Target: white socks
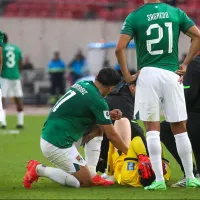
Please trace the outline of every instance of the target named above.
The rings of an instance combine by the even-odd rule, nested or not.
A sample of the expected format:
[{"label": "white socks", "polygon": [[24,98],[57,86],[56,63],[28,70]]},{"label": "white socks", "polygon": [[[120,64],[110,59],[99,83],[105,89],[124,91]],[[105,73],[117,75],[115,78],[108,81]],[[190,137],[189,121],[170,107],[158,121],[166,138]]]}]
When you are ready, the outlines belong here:
[{"label": "white socks", "polygon": [[40,177],[46,177],[57,183],[61,184],[62,185],[67,185],[73,187],[78,188],[80,187],[80,183],[74,176],[69,174],[62,170],[58,168],[47,167],[41,164],[39,164],[38,166],[37,164],[36,170],[37,172]]},{"label": "white socks", "polygon": [[150,131],[146,133],[147,137],[147,143],[149,154],[150,159],[151,161],[152,167],[155,173],[156,177],[156,181],[164,181],[163,171],[162,166],[162,161],[161,156],[162,150],[160,140],[160,132],[156,131]]},{"label": "white socks", "polygon": [[[24,125],[24,112],[23,111],[21,112],[17,112],[17,125]],[[2,111],[2,126],[7,126],[6,119],[6,111],[4,108]]]},{"label": "white socks", "polygon": [[7,125],[6,120],[6,110],[4,108],[2,111],[2,126],[6,126]]},{"label": "white socks", "polygon": [[86,162],[91,174],[92,178],[97,175],[96,171],[96,167],[99,159],[100,153],[101,144],[103,139],[103,136],[99,136],[94,138],[86,144],[85,145],[84,150],[85,154],[85,158]]},{"label": "white socks", "polygon": [[16,125],[24,125],[24,113],[22,110],[21,112],[17,112],[17,114],[18,124]]},{"label": "white socks", "polygon": [[188,136],[187,132],[183,132],[185,133],[175,135],[175,138],[177,150],[182,162],[184,169],[186,177],[187,178],[189,178],[194,179],[193,168],[192,151],[191,143]]}]

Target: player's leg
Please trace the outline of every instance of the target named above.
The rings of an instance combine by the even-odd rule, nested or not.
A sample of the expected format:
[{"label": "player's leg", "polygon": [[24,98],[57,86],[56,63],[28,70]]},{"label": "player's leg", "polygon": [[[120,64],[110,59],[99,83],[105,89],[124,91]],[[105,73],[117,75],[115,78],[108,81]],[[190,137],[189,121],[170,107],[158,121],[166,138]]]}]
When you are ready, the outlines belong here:
[{"label": "player's leg", "polygon": [[137,86],[135,100],[135,117],[139,110],[139,117],[144,123],[146,128],[147,144],[149,155],[151,161],[152,167],[156,175],[156,179],[155,183],[144,189],[154,190],[161,189],[166,189],[163,173],[161,155],[160,131],[160,105],[161,93],[162,87],[161,89],[162,70],[156,68],[148,67],[142,69],[138,78],[137,82]]},{"label": "player's leg", "polygon": [[141,137],[142,140],[146,148],[147,148],[147,144],[145,134],[144,136],[144,132],[142,128],[137,122],[138,121],[132,120],[130,121],[131,127],[131,139],[133,139],[133,138],[138,136]]},{"label": "player's leg", "polygon": [[35,181],[37,181],[39,177],[46,177],[62,185],[66,185],[74,187],[84,187],[91,186],[92,184],[92,180],[89,169],[88,168],[84,160],[77,150],[74,144],[72,147],[65,149],[60,149],[42,139],[41,140],[41,149],[43,154],[47,159],[58,167],[59,168],[48,167],[41,164],[36,161],[30,161],[27,168],[28,169],[24,179],[24,186],[27,188],[31,188],[31,184]]},{"label": "player's leg", "polygon": [[197,167],[197,170],[200,175],[200,149],[199,145],[200,141],[199,126],[200,118],[200,114],[198,113],[188,113],[188,117],[187,126],[189,137],[191,141],[193,151]]},{"label": "player's leg", "polygon": [[[186,182],[184,169],[180,158],[178,153],[177,150],[174,136],[171,130],[170,123],[164,121],[162,122],[161,123],[161,128],[160,133],[161,141],[165,146],[167,149],[172,155],[175,159],[179,165],[182,171],[184,176],[181,180],[171,186],[174,187],[186,187]],[[195,164],[193,164],[193,172],[196,177],[197,172]]]},{"label": "player's leg", "polygon": [[1,82],[2,98],[2,104],[3,108],[2,113],[2,128],[6,128],[7,124],[6,119],[6,99],[8,95],[9,89],[9,80],[7,79],[1,78]]},{"label": "player's leg", "polygon": [[[114,124],[114,126],[117,132],[120,136],[126,145],[129,146],[131,141],[131,128],[129,120],[126,118],[121,118],[120,120],[116,120]],[[103,177],[107,179],[109,179],[112,177],[108,177],[113,175],[113,154],[114,154],[116,150],[112,144],[110,142],[109,146],[108,155],[107,163],[107,167],[106,174],[103,174]]]},{"label": "player's leg", "polygon": [[23,99],[23,95],[22,86],[20,80],[16,80],[14,81],[13,82],[13,89],[12,87],[15,102],[16,106],[17,114],[17,124],[16,128],[20,128],[19,129],[24,127],[24,114],[23,101],[22,97]]},{"label": "player's leg", "polygon": [[98,126],[94,126],[92,130],[89,134],[89,135],[93,135],[92,137],[93,139],[88,142],[84,145],[84,149],[86,162],[91,172],[91,174],[93,177],[97,174],[96,171],[96,167],[99,159],[100,153],[101,143],[103,139],[103,133],[102,129]]},{"label": "player's leg", "polygon": [[99,175],[97,174],[96,169],[99,160],[101,145],[101,143],[103,139],[103,132],[101,128],[99,126],[95,125],[92,130],[93,131],[89,134],[89,138],[94,138],[89,141],[90,142],[85,143],[84,147],[85,155],[86,162],[89,169],[92,177],[92,181],[93,185],[100,185],[105,186],[112,185],[115,183],[112,181],[108,181],[104,179]]},{"label": "player's leg", "polygon": [[183,85],[178,82],[179,76],[174,73],[170,72],[166,72],[165,80],[162,80],[167,84],[163,84],[163,94],[164,98],[163,102],[164,108],[164,112],[166,119],[166,121],[170,122],[172,131],[174,135],[176,143],[177,150],[182,162],[184,169],[187,181],[186,186],[189,187],[200,187],[200,182],[194,177],[193,170],[192,149],[191,143],[189,139],[186,127],[186,123],[187,117],[185,101],[183,86]]}]

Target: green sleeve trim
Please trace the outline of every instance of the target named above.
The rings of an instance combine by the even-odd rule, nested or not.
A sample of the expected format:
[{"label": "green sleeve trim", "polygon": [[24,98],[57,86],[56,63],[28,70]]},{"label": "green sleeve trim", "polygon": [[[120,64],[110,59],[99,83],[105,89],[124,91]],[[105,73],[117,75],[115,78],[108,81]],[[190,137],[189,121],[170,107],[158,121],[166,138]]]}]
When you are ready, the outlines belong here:
[{"label": "green sleeve trim", "polygon": [[184,34],[192,27],[196,25],[194,24],[196,23],[192,22],[189,24],[188,25],[183,32]]},{"label": "green sleeve trim", "polygon": [[108,125],[112,124],[112,121],[110,120],[106,122],[98,122],[97,120],[97,124],[102,125]]},{"label": "green sleeve trim", "polygon": [[125,30],[121,30],[120,34],[122,34],[129,35],[131,38],[132,40],[133,36],[131,32],[130,34],[130,32]]}]

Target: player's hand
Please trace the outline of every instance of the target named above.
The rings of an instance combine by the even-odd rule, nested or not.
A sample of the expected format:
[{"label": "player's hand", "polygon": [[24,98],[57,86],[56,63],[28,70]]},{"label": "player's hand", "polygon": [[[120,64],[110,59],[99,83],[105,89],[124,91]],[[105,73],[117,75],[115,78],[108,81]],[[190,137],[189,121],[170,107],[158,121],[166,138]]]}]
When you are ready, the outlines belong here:
[{"label": "player's hand", "polygon": [[181,76],[180,77],[179,80],[178,80],[181,85],[183,83],[183,79],[184,75],[185,74],[187,69],[187,65],[183,64],[181,66],[180,64],[179,70],[176,71],[177,74]]},{"label": "player's hand", "polygon": [[118,109],[113,109],[115,110],[110,111],[110,116],[112,120],[120,120],[122,117],[122,112]]},{"label": "player's hand", "polygon": [[126,76],[124,76],[124,78],[127,83],[131,83],[135,81],[137,78],[140,72],[139,70],[136,74],[132,75],[130,74]]}]

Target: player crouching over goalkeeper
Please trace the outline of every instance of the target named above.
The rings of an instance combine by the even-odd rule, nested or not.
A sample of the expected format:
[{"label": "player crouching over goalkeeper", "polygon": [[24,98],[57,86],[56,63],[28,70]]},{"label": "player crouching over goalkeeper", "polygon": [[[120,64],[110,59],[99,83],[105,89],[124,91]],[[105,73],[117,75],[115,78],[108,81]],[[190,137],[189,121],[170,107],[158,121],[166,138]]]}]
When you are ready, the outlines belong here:
[{"label": "player crouching over goalkeeper", "polygon": [[52,109],[45,123],[43,128],[40,142],[40,146],[43,154],[50,162],[54,164],[58,168],[49,167],[45,166],[34,160],[29,161],[23,183],[26,188],[31,188],[32,183],[38,180],[39,177],[46,177],[57,183],[74,187],[87,187],[93,185],[110,185],[114,183],[109,183],[96,174],[92,175],[92,174],[85,161],[78,151],[78,143],[91,126],[97,125],[101,127],[110,141],[112,142],[114,146],[126,154],[128,150],[128,148],[113,127],[110,115],[108,106],[104,98],[112,89],[116,85],[120,82],[121,77],[115,70],[108,68],[103,68],[98,74],[94,83],[91,81],[81,81],[71,86],[67,92],[55,105]]},{"label": "player crouching over goalkeeper", "polygon": [[[155,175],[153,171],[149,157],[148,157],[146,148],[142,140],[139,136],[134,137],[131,142],[131,131],[130,122],[125,117],[120,120],[115,122],[115,127],[117,131],[120,135],[124,141],[126,145],[129,145],[128,153],[126,155],[115,149],[111,142],[109,146],[108,159],[108,163],[107,174],[114,177],[117,183],[123,185],[128,185],[134,187],[142,187],[149,186],[155,179]],[[165,182],[169,180],[171,175],[171,171],[169,165],[169,161],[164,158],[164,153],[162,153],[163,175],[164,173]]]}]

